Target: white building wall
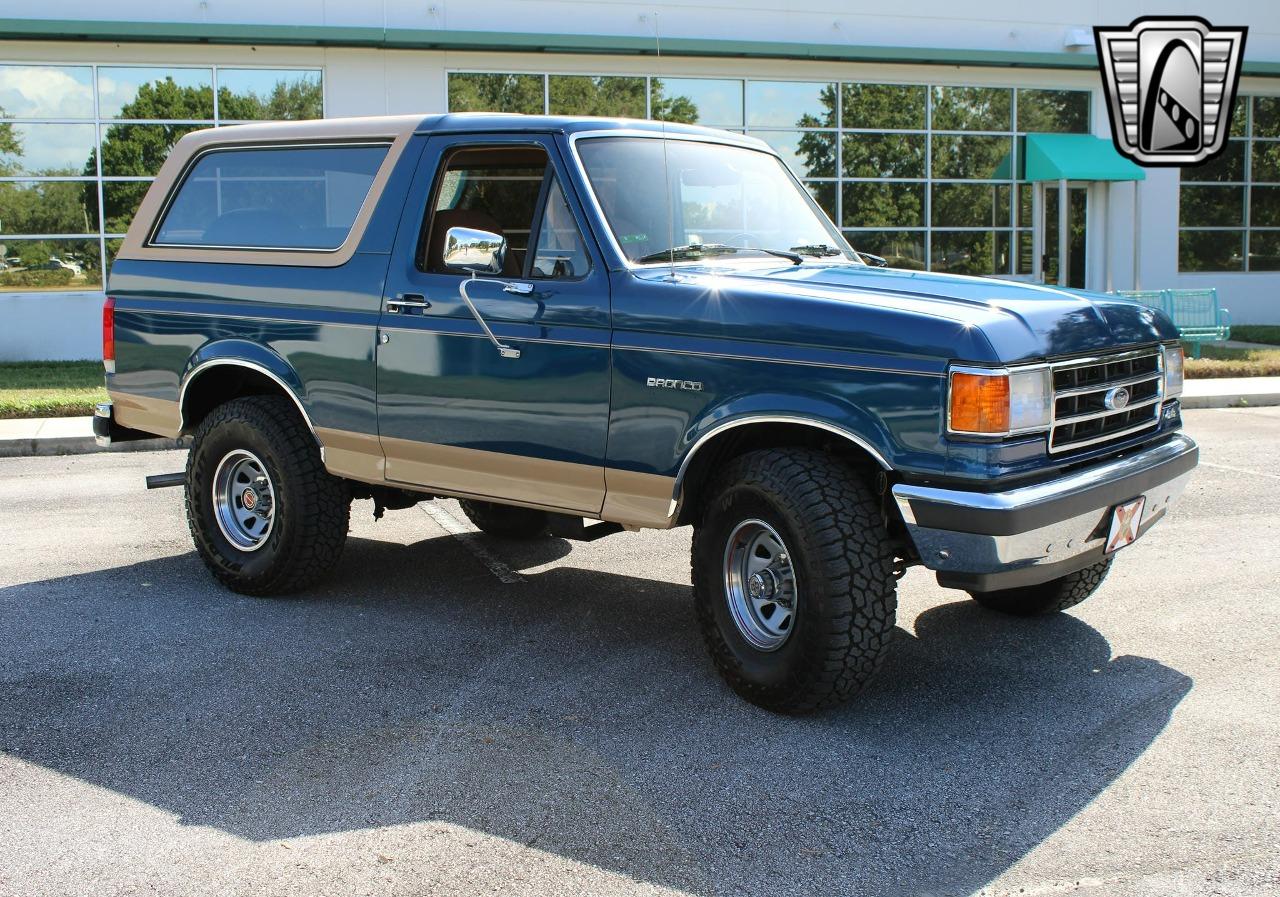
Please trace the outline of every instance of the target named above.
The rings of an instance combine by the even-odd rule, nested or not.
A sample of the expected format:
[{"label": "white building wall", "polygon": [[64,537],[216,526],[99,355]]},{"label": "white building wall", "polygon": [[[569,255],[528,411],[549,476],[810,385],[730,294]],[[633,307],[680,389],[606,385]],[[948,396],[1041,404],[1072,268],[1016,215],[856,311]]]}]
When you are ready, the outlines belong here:
[{"label": "white building wall", "polygon": [[[110,20],[373,27],[645,36],[653,34],[655,9],[659,34],[749,41],[958,48],[1062,53],[1066,29],[1088,25],[1095,16],[1120,25],[1141,14],[1178,12],[1179,3],[1155,8],[1144,2],[1119,2],[1085,12],[1075,3],[1028,4],[1023,0],[986,0],[959,5],[950,0],[917,0],[887,6],[882,2],[811,0],[803,10],[781,10],[776,0],[737,0],[732,4],[684,3],[640,4],[615,0],[492,0],[483,4],[443,0],[388,0],[380,4],[355,4],[341,0],[279,0],[273,3],[224,0],[177,6],[132,0],[120,0],[109,7],[64,0],[42,5],[42,17]],[[1096,70],[839,63],[783,59],[475,52],[229,45],[120,44],[100,42],[0,41],[0,61],[317,66],[323,68],[327,116],[443,111],[447,104],[447,72],[457,70],[834,80],[1089,89],[1093,92],[1093,131],[1110,140],[1104,99]],[[1138,190],[1142,211],[1138,240],[1140,284],[1143,288],[1216,286],[1237,323],[1280,322],[1280,273],[1184,274],[1177,273],[1178,174],[1176,170],[1150,169]],[[0,359],[97,357],[102,293],[60,293],[0,294]],[[1133,186],[1114,185],[1106,212],[1091,203],[1089,287],[1104,289],[1103,243],[1112,261],[1112,285],[1117,289],[1134,288]],[[1221,0],[1212,12],[1217,23],[1249,25],[1248,58],[1280,61],[1280,6],[1245,0]],[[1280,78],[1244,78],[1241,92],[1280,94]]]}]

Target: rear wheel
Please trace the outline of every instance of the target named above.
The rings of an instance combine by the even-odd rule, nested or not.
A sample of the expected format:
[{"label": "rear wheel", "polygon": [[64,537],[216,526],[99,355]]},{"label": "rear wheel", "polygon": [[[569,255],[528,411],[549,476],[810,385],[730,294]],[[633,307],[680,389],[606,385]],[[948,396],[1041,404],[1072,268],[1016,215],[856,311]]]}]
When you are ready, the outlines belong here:
[{"label": "rear wheel", "polygon": [[984,607],[1017,616],[1035,616],[1061,612],[1082,602],[1095,592],[1105,578],[1111,567],[1112,559],[1108,559],[1062,577],[1035,585],[989,592],[970,592],[971,597]]},{"label": "rear wheel", "polygon": [[532,509],[474,500],[462,500],[460,504],[468,519],[478,528],[487,534],[502,538],[524,540],[535,539],[546,535],[548,530],[548,518],[546,512]]},{"label": "rear wheel", "polygon": [[186,514],[198,554],[216,578],[233,591],[256,595],[281,594],[300,590],[331,571],[341,555],[348,529],[350,496],[346,483],[325,471],[317,443],[291,403],[283,397],[257,396],[234,399],[211,411],[195,433],[186,471]]},{"label": "rear wheel", "polygon": [[874,493],[852,468],[818,451],[796,449],[759,451],[738,457],[723,471],[712,493],[715,497],[694,530],[692,570],[696,614],[711,657],[730,687],[745,699],[775,712],[802,713],[833,705],[855,694],[876,673],[892,634],[896,608],[895,555]]}]

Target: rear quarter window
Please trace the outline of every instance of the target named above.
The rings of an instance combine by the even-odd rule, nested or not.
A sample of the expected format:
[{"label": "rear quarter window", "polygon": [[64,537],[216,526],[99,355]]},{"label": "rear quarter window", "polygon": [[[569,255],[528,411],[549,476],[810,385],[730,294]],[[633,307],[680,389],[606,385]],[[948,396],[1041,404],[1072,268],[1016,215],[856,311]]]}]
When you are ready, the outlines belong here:
[{"label": "rear quarter window", "polygon": [[336,250],[346,240],[390,147],[385,144],[337,145],[215,149],[201,155],[187,173],[162,216],[151,241],[152,245],[260,249]]}]

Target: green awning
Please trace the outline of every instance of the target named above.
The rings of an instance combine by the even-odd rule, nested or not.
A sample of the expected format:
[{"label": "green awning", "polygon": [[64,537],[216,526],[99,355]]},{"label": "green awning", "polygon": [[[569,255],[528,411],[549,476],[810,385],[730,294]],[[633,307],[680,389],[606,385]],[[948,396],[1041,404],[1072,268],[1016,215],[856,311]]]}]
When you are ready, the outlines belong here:
[{"label": "green awning", "polygon": [[1029,181],[1137,181],[1145,179],[1145,172],[1141,167],[1118,153],[1110,141],[1088,134],[1028,134],[1025,141],[1025,179]]}]

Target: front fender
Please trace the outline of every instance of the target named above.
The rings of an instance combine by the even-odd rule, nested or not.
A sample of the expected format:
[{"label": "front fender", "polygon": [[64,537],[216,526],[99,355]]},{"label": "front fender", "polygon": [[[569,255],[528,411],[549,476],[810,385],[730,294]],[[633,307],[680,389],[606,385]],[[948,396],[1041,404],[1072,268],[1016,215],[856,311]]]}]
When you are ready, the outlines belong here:
[{"label": "front fender", "polygon": [[677,492],[687,470],[698,450],[724,431],[752,424],[783,423],[814,427],[837,435],[853,443],[869,455],[885,470],[893,469],[889,459],[893,454],[892,437],[879,419],[853,404],[822,395],[806,392],[772,392],[735,396],[708,407],[686,430],[682,445],[678,447]]}]

